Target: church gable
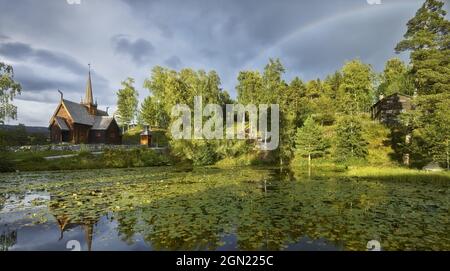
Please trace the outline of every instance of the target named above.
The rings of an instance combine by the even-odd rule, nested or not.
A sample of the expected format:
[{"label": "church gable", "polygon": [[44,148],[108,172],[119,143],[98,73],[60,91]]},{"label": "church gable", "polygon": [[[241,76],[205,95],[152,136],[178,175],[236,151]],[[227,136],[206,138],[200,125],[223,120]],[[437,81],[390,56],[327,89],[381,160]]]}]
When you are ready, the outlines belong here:
[{"label": "church gable", "polygon": [[56,120],[56,118],[59,118],[64,119],[67,125],[72,126],[73,122],[73,120],[71,116],[62,102],[60,102],[53,115],[51,119],[50,120],[50,125],[51,125],[55,124]]}]

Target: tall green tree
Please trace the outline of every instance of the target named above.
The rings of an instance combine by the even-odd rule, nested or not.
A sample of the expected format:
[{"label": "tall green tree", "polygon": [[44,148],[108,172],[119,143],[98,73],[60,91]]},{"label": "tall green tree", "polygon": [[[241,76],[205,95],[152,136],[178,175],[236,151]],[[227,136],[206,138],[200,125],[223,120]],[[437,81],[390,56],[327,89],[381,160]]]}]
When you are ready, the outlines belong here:
[{"label": "tall green tree", "polygon": [[144,100],[141,105],[140,112],[140,119],[145,123],[143,124],[154,126],[165,129],[168,128],[169,117],[165,111],[162,107],[161,103],[153,98],[152,96],[147,96]]},{"label": "tall green tree", "polygon": [[381,75],[381,82],[377,90],[378,99],[381,95],[388,96],[395,93],[400,93],[410,95],[414,95],[414,83],[407,67],[404,62],[397,58],[392,58],[387,61],[383,72]]},{"label": "tall green tree", "polygon": [[336,73],[327,76],[324,81],[325,87],[324,86],[325,92],[325,94],[333,100],[337,98],[338,96],[339,89],[342,82],[342,75],[339,71],[334,72]]},{"label": "tall green tree", "polygon": [[410,58],[412,67],[411,72],[414,78],[415,86],[419,95],[434,94],[446,92],[450,92],[450,23],[445,17],[447,14],[443,7],[445,2],[437,0],[426,0],[425,2],[412,19],[407,22],[407,31],[404,36],[404,39],[398,43],[395,49],[398,53],[406,51],[411,52]]},{"label": "tall green tree", "polygon": [[278,158],[280,166],[281,165],[287,164],[292,157],[293,153],[293,145],[292,136],[295,132],[295,117],[292,113],[293,107],[288,105],[291,98],[298,100],[299,95],[292,97],[288,96],[293,93],[289,88],[288,84],[284,81],[283,77],[285,73],[285,69],[280,60],[278,59],[269,59],[269,63],[265,66],[262,78],[262,90],[258,99],[260,104],[279,104],[279,128],[280,138],[278,150],[272,152],[273,156]]},{"label": "tall green tree", "polygon": [[330,86],[319,79],[309,81],[306,86],[306,97],[303,101],[304,106],[308,108],[309,114],[314,116],[314,119],[322,124],[330,124],[334,122],[335,107],[335,102],[332,97],[333,97],[333,92]]},{"label": "tall green tree", "polygon": [[263,87],[262,76],[259,71],[241,71],[238,76],[238,85],[236,86],[237,96],[239,103],[244,104],[258,104],[261,99],[262,91]]},{"label": "tall green tree", "polygon": [[414,110],[403,114],[402,119],[408,133],[404,136],[411,139],[405,143],[405,148],[412,157],[412,164],[422,165],[430,160],[446,164],[447,149],[448,133],[446,129],[447,125],[448,112],[444,108],[449,105],[450,93],[450,23],[445,17],[447,13],[444,9],[444,2],[437,0],[426,0],[412,19],[408,21],[404,39],[397,44],[395,52],[410,52],[410,74],[414,80],[414,85],[418,95],[414,101]]},{"label": "tall green tree", "polygon": [[299,78],[295,78],[289,85],[283,79],[286,70],[279,59],[270,59],[261,74],[259,71],[240,71],[238,78],[238,84],[236,88],[238,96],[238,102],[242,104],[279,104],[280,113],[279,126],[280,138],[279,147],[276,151],[272,151],[271,154],[274,159],[278,159],[281,165],[287,163],[293,156],[295,148],[294,138],[296,129],[302,122],[302,117],[306,115],[302,100],[306,93],[306,89],[303,82]]},{"label": "tall green tree", "polygon": [[427,118],[427,121],[424,122],[423,133],[425,140],[429,146],[430,154],[433,160],[438,162],[445,166],[449,171],[450,167],[450,98],[448,94],[447,97],[435,102],[434,105],[435,110],[431,112],[433,116]]},{"label": "tall green tree", "polygon": [[347,161],[353,159],[366,159],[368,152],[368,142],[363,138],[362,127],[360,119],[356,116],[346,116],[337,123],[336,138],[336,157],[338,161]]},{"label": "tall green tree", "polygon": [[342,69],[342,79],[339,88],[339,102],[341,111],[353,114],[359,112],[367,112],[372,104],[374,96],[374,90],[373,83],[375,77],[371,66],[363,63],[359,60],[353,60],[346,63]]},{"label": "tall green tree", "polygon": [[296,128],[300,126],[303,120],[302,118],[305,114],[306,107],[302,102],[303,97],[305,94],[305,87],[300,78],[297,77],[293,79],[289,85],[282,88],[278,96],[278,102],[280,110],[280,141],[279,152],[280,164],[288,163],[294,156],[295,152],[295,138]]},{"label": "tall green tree", "polygon": [[123,126],[128,126],[135,120],[139,101],[138,100],[138,93],[135,89],[133,85],[135,81],[133,78],[128,78],[121,83],[123,88],[118,90],[117,95],[118,100],[117,101],[117,112],[119,116],[119,120]]},{"label": "tall green tree", "polygon": [[14,74],[13,67],[4,63],[0,62],[0,124],[2,124],[8,119],[17,119],[17,107],[11,103],[16,95],[20,94],[22,89],[20,84],[14,80]]},{"label": "tall green tree", "polygon": [[287,85],[283,78],[285,73],[285,69],[280,60],[281,59],[269,59],[269,63],[265,66],[263,74],[263,91],[261,99],[261,103],[271,104],[272,103],[278,103],[280,95],[283,92]]},{"label": "tall green tree", "polygon": [[405,141],[405,152],[411,154],[412,164],[416,166],[422,166],[431,161],[437,162],[449,168],[450,118],[450,94],[442,93],[442,94],[418,96],[414,102],[416,109],[403,115],[402,118],[404,124],[408,129],[407,137],[411,137],[407,145]]},{"label": "tall green tree", "polygon": [[326,152],[330,146],[329,141],[325,138],[322,126],[316,123],[312,117],[308,117],[304,123],[303,127],[297,129],[297,132],[295,136],[296,149],[296,153],[302,157],[306,157],[308,160],[308,166],[309,170],[311,169],[312,159],[318,157],[323,156]]},{"label": "tall green tree", "polygon": [[[144,81],[144,87],[148,89],[151,95],[151,100],[145,99],[141,112],[145,111],[150,112],[157,110],[162,110],[160,116],[167,116],[167,127],[174,121],[171,117],[172,106],[179,104],[184,104],[194,109],[194,96],[202,96],[202,104],[212,103],[217,104],[223,107],[225,103],[232,102],[228,93],[221,88],[220,76],[214,71],[195,70],[188,68],[176,71],[158,66],[152,69],[151,77]],[[169,129],[165,135],[169,138],[172,152],[180,157],[191,161],[196,164],[200,163],[204,163],[211,158],[217,159],[216,151],[218,143],[214,141],[203,142],[202,140],[173,140]],[[156,109],[154,104],[155,101],[160,101]],[[151,121],[152,112],[146,118]],[[145,108],[151,108],[148,110],[142,110]]]}]

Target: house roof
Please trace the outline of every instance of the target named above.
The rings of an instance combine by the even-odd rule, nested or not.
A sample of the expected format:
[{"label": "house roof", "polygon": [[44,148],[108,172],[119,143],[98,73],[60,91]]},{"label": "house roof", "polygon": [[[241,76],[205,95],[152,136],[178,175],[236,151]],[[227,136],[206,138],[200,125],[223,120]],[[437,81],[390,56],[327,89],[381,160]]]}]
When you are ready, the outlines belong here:
[{"label": "house roof", "polygon": [[75,123],[91,126],[91,129],[96,130],[106,130],[109,126],[114,118],[109,116],[106,111],[101,110],[97,110],[97,115],[90,115],[88,111],[87,107],[82,104],[77,103],[67,100],[63,99],[60,103],[53,116],[51,120],[51,124],[54,119],[58,125],[62,130],[70,130],[67,124],[63,118],[56,116],[59,109],[62,105],[66,109],[72,120]]},{"label": "house roof", "polygon": [[376,106],[381,102],[393,96],[402,96],[408,98],[410,98],[411,100],[412,97],[408,95],[404,94],[402,94],[397,92],[392,94],[388,96],[387,96],[382,99],[381,99],[371,106],[371,108],[375,107]]},{"label": "house roof", "polygon": [[108,129],[110,125],[114,118],[115,117],[103,116],[95,116],[94,121],[94,123],[91,129],[94,130],[104,130]]},{"label": "house roof", "polygon": [[100,116],[108,116],[108,113],[105,111],[97,109],[97,115]]},{"label": "house roof", "polygon": [[63,103],[65,107],[75,123],[77,123],[91,126],[93,125],[95,120],[94,119],[95,116],[90,115],[86,107],[81,104],[76,103],[68,100],[63,100]]},{"label": "house roof", "polygon": [[69,131],[69,128],[66,123],[64,119],[62,118],[57,116],[55,119],[56,124],[58,125],[60,129],[65,131]]}]

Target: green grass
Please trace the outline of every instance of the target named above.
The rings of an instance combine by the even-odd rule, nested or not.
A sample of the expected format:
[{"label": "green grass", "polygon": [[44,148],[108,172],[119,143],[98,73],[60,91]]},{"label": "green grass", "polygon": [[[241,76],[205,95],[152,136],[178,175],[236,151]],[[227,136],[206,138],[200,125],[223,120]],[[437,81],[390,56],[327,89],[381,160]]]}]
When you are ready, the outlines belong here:
[{"label": "green grass", "polygon": [[366,166],[364,167],[350,167],[346,173],[346,176],[351,177],[361,178],[368,179],[387,180],[394,181],[450,181],[450,171],[436,172],[430,172],[421,170],[404,168],[398,167],[382,167]]},{"label": "green grass", "polygon": [[75,154],[78,152],[76,151],[66,151],[50,150],[46,150],[44,151],[40,151],[36,152],[32,151],[25,151],[9,152],[10,159],[17,161],[21,161],[27,159],[31,156],[36,157],[42,157],[42,158],[50,156],[55,156],[71,154]]},{"label": "green grass", "polygon": [[[110,168],[125,168],[134,167],[155,166],[168,165],[171,161],[170,157],[156,152],[150,149],[144,149],[122,150],[107,150],[102,154],[98,155],[94,155],[87,151],[83,150],[78,152],[58,151],[52,151],[34,152],[28,151],[11,153],[13,152],[2,153],[0,164],[0,171],[40,171],[63,170],[93,169]],[[46,160],[44,157],[60,155],[66,155],[68,154],[77,154],[76,156],[56,159]]]}]

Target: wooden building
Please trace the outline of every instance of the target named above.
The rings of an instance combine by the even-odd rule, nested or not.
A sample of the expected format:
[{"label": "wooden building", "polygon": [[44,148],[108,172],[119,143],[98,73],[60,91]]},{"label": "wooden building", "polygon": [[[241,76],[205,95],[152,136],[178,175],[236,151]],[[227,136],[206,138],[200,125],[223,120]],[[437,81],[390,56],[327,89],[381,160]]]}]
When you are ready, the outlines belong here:
[{"label": "wooden building", "polygon": [[122,138],[121,131],[113,116],[108,116],[108,112],[98,109],[97,103],[93,101],[93,94],[90,70],[89,73],[85,97],[81,104],[64,99],[61,91],[61,99],[55,111],[50,120],[49,128],[51,141],[54,143],[66,142],[76,144],[93,144],[97,143],[108,144],[122,144]]},{"label": "wooden building", "polygon": [[394,126],[399,124],[399,120],[398,117],[401,113],[412,109],[412,97],[404,94],[395,93],[393,94],[382,98],[376,103],[371,107],[372,118],[378,120],[383,123],[389,126]]}]

